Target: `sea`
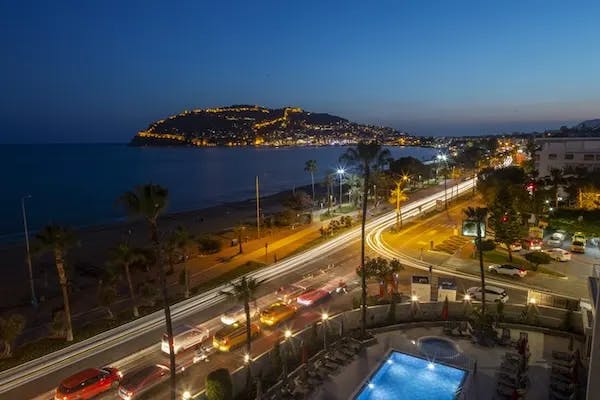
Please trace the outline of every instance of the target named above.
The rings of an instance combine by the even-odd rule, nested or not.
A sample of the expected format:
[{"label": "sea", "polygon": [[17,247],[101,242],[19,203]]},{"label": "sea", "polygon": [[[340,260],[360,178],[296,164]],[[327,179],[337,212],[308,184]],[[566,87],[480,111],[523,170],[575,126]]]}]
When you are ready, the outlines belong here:
[{"label": "sea", "polygon": [[[179,147],[131,147],[124,144],[38,144],[34,145],[0,145],[0,243],[20,240],[23,234],[22,197],[27,196],[24,201],[29,228],[34,231],[51,222],[80,227],[117,222],[125,219],[124,211],[117,205],[117,198],[124,192],[139,184],[150,183],[160,184],[169,190],[169,204],[167,212],[188,211],[253,198],[255,193],[255,176],[259,177],[261,195],[268,195],[311,183],[310,175],[304,171],[305,162],[310,159],[316,160],[318,169],[315,175],[315,182],[323,181],[326,175],[343,166],[338,160],[345,150],[344,146],[271,148],[267,147],[221,147],[201,148]],[[413,147],[389,147],[393,157],[412,156],[423,161],[432,160],[436,149]]]}]

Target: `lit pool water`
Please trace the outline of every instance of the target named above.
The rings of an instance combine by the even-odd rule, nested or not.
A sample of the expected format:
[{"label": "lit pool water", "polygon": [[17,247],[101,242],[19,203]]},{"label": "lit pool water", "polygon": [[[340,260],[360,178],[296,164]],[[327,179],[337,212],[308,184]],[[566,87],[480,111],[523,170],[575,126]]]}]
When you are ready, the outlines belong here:
[{"label": "lit pool water", "polygon": [[428,361],[421,358],[398,352],[392,352],[386,360],[382,363],[362,389],[355,399],[360,400],[381,400],[396,399],[419,400],[450,400],[454,399],[466,376],[466,371],[446,365]]}]

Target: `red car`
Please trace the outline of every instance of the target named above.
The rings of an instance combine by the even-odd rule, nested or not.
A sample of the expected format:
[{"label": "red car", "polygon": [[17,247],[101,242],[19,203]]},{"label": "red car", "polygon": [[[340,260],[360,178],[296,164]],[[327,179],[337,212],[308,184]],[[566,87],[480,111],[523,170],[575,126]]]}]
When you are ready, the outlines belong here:
[{"label": "red car", "polygon": [[118,392],[119,397],[124,400],[131,400],[139,398],[141,395],[165,380],[169,379],[169,369],[166,365],[159,364],[148,366],[130,373],[127,373],[121,381]]},{"label": "red car", "polygon": [[91,399],[100,394],[117,387],[122,376],[121,372],[115,368],[108,367],[100,369],[94,368],[87,369],[80,372],[63,380],[55,391],[55,400],[84,400]]}]

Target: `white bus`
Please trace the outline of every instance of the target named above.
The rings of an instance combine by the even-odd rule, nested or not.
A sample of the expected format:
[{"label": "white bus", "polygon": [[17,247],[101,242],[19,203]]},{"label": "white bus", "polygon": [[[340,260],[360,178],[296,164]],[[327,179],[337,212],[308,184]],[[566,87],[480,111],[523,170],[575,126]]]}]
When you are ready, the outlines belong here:
[{"label": "white bus", "polygon": [[[209,329],[202,327],[196,327],[185,325],[175,327],[173,331],[173,343],[175,355],[183,351],[196,347],[209,338]],[[161,343],[161,349],[164,353],[169,354],[169,346],[167,333],[164,333]]]}]

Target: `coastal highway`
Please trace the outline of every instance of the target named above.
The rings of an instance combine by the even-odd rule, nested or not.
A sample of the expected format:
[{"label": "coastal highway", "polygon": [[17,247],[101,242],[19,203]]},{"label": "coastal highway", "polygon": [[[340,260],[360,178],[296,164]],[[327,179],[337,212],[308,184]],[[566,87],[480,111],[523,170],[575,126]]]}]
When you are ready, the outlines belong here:
[{"label": "coastal highway", "polygon": [[[122,367],[125,372],[133,368],[145,365],[149,362],[167,362],[158,349],[158,343],[162,334],[164,325],[162,312],[157,312],[49,355],[4,372],[0,373],[0,399],[47,399],[51,397],[51,391],[61,379],[86,367],[106,365],[116,365]],[[268,293],[272,294],[275,288],[283,284],[296,281],[309,271],[317,270],[330,263],[341,263],[345,258],[351,272],[355,268],[358,256],[354,245],[361,234],[359,228],[355,228],[323,244],[282,261],[275,265],[250,274],[255,278],[264,279],[268,282],[260,293],[261,304],[271,302],[272,298],[262,298]],[[172,310],[175,323],[208,324],[210,328],[219,323],[215,318],[230,306],[220,291],[228,288],[224,285],[173,306]],[[443,191],[406,204],[403,208],[403,212],[406,217],[435,208],[436,201],[444,198]],[[395,221],[395,213],[391,212],[370,221],[366,226],[369,232],[388,226]],[[241,357],[234,352],[229,354],[215,356],[216,361],[222,357],[230,369],[241,362]],[[474,182],[466,181],[457,185],[459,192],[470,191]],[[231,356],[237,357],[238,363],[230,359]],[[353,250],[339,251],[348,247]]]}]

